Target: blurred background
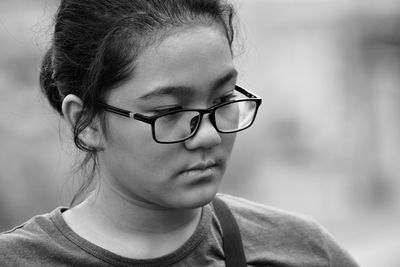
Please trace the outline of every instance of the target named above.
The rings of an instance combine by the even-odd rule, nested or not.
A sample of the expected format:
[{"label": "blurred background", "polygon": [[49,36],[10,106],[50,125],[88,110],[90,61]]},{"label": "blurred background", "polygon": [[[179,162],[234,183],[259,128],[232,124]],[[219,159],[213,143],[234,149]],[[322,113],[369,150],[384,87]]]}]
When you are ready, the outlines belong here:
[{"label": "blurred background", "polygon": [[[277,207],[311,215],[323,224],[363,267],[400,267],[400,30],[400,0],[250,0],[234,0],[240,19],[240,46],[237,64],[240,73],[239,84],[261,96],[263,100],[258,119],[252,128],[239,134],[221,191]],[[0,232],[23,222],[36,214],[48,212],[58,206],[68,204],[80,178],[71,171],[77,155],[62,123],[41,95],[38,83],[38,76],[41,58],[49,44],[53,15],[60,1],[53,0],[0,0]]]}]

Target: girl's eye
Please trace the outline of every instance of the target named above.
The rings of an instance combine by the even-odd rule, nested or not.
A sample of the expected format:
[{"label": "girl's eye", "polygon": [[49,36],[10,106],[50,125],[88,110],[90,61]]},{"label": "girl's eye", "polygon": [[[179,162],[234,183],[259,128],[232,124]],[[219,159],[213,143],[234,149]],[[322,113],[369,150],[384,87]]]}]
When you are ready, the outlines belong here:
[{"label": "girl's eye", "polygon": [[176,111],[182,109],[182,107],[180,106],[170,106],[166,107],[162,107],[153,109],[150,111],[152,114],[153,115],[157,115],[173,111]]},{"label": "girl's eye", "polygon": [[235,100],[235,99],[237,96],[236,94],[232,92],[232,93],[229,94],[221,97],[217,100],[218,105],[219,103],[223,103]]}]

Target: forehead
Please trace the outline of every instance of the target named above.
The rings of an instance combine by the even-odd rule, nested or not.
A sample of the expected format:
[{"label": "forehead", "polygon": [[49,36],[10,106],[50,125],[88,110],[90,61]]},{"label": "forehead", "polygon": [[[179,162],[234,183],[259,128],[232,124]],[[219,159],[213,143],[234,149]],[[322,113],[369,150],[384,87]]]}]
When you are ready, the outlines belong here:
[{"label": "forehead", "polygon": [[234,69],[232,56],[229,44],[224,32],[219,26],[213,26],[200,26],[188,28],[180,32],[175,33],[166,38],[161,42],[151,46],[143,51],[136,60],[133,77],[116,90],[117,96],[124,98],[137,99],[144,95],[148,94],[157,88],[164,87],[186,87],[198,89],[210,88],[213,83]]}]

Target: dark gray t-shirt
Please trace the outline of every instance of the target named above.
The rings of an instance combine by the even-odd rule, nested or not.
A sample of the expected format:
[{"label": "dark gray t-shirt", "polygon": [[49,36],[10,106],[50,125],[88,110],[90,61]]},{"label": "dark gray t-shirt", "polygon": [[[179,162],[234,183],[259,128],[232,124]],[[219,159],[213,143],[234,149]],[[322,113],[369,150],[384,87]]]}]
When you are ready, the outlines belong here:
[{"label": "dark gray t-shirt", "polygon": [[[0,234],[0,266],[94,266],[98,267],[107,266],[141,266],[145,267],[176,266],[225,266],[221,235],[221,228],[211,205],[206,205],[203,209],[201,220],[194,234],[176,251],[158,258],[142,260],[122,257],[95,245],[82,238],[70,229],[62,217],[62,213],[67,208],[58,208],[50,213],[34,217],[24,224],[6,232]],[[259,266],[290,267],[294,266],[319,267],[325,266],[346,267],[358,266],[352,259],[319,224],[307,217],[258,204],[239,198],[226,195],[219,195],[228,205],[236,218],[241,232],[247,262],[249,266]]]}]

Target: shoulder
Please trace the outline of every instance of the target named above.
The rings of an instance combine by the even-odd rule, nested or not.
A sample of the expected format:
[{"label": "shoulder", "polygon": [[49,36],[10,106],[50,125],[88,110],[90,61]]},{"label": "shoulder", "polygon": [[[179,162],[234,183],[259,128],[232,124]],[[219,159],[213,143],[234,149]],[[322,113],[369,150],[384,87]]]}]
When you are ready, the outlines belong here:
[{"label": "shoulder", "polygon": [[258,263],[264,264],[264,259],[269,258],[288,266],[295,263],[304,261],[304,265],[353,267],[357,265],[346,251],[341,248],[331,234],[314,219],[312,217],[253,202],[245,199],[227,195],[219,194],[218,197],[222,199],[230,208],[237,222],[240,229],[245,249],[248,256]]},{"label": "shoulder", "polygon": [[24,223],[10,230],[0,233],[0,258],[1,266],[22,266],[29,265],[29,261],[36,255],[46,253],[51,245],[54,241],[50,233],[55,231],[51,218],[51,213],[45,214],[36,216]]},{"label": "shoulder", "polygon": [[2,245],[5,241],[9,242],[21,240],[25,240],[27,241],[37,239],[38,237],[45,238],[49,235],[48,230],[53,227],[52,217],[62,208],[58,208],[50,213],[43,214],[41,215],[37,215],[20,225],[15,227],[10,230],[0,233],[0,238]]},{"label": "shoulder", "polygon": [[238,222],[238,224],[249,225],[249,223],[252,227],[261,228],[266,230],[266,228],[271,229],[287,230],[292,232],[294,230],[298,232],[313,232],[322,230],[320,226],[312,217],[297,213],[288,211],[258,203],[243,198],[222,194],[217,195],[228,205]]}]

